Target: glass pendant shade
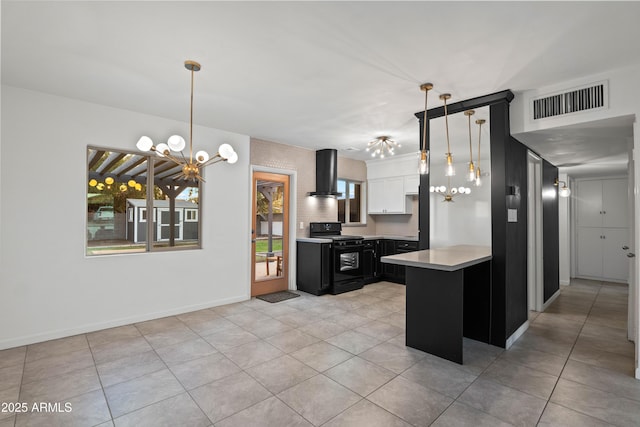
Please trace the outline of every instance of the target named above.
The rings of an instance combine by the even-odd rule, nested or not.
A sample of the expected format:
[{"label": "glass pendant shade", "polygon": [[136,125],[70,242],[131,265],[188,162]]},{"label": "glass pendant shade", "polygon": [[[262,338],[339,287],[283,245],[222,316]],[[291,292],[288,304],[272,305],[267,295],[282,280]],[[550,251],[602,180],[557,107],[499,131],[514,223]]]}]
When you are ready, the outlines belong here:
[{"label": "glass pendant shade", "polygon": [[153,144],[152,140],[148,137],[146,136],[142,136],[139,140],[136,145],[138,149],[145,152],[150,150],[152,148]]},{"label": "glass pendant shade", "polygon": [[200,151],[198,151],[195,156],[197,162],[200,163],[204,163],[208,161],[210,157],[209,158],[209,154],[206,151],[202,150]]},{"label": "glass pendant shade", "polygon": [[473,162],[471,162],[469,163],[468,176],[468,181],[471,182],[475,181],[476,177],[475,167],[474,166]]},{"label": "glass pendant shade", "polygon": [[569,197],[571,193],[571,190],[567,187],[563,187],[559,189],[559,196],[564,197]]},{"label": "glass pendant shade", "polygon": [[420,156],[418,171],[419,174],[424,175],[429,174],[429,151],[426,147],[427,131],[427,110],[428,92],[433,88],[433,84],[429,83],[425,83],[420,86],[421,90],[425,92],[425,101],[423,121],[423,125],[422,140]]},{"label": "glass pendant shade", "polygon": [[476,170],[475,185],[479,187],[480,186],[482,185],[481,176],[481,172],[479,167],[477,167]]},{"label": "glass pendant shade", "polygon": [[419,174],[424,175],[429,173],[429,152],[427,151],[422,151],[421,153],[418,170]]},{"label": "glass pendant shade", "polygon": [[177,135],[172,135],[168,140],[167,144],[172,151],[178,152],[182,151],[185,147],[186,145],[186,141],[181,136]]},{"label": "glass pendant shade", "polygon": [[223,159],[227,159],[231,156],[234,151],[232,147],[228,144],[224,143],[225,144],[221,144],[218,150],[218,151],[220,155]]},{"label": "glass pendant shade", "polygon": [[163,143],[156,145],[156,154],[160,156],[160,157],[164,157],[166,155],[170,153],[170,149],[168,145],[164,143]]},{"label": "glass pendant shade", "polygon": [[233,164],[237,162],[238,158],[238,156],[236,152],[234,151],[231,156],[227,159],[227,161],[229,164]]},{"label": "glass pendant shade", "polygon": [[451,153],[447,153],[446,157],[445,176],[454,176],[455,174],[455,169],[453,163],[452,155]]}]

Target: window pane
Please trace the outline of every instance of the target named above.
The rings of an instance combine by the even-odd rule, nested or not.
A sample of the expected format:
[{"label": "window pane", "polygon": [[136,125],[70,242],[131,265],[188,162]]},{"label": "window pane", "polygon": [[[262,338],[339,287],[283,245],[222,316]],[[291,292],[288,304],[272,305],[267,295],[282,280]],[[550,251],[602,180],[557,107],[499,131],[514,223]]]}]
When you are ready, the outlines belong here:
[{"label": "window pane", "polygon": [[361,221],[361,184],[357,183],[350,183],[349,213],[349,222],[356,223],[362,222]]},{"label": "window pane", "polygon": [[346,186],[347,182],[344,180],[338,180],[337,183],[337,192],[342,194],[336,198],[340,199],[344,199],[346,196],[347,191],[346,190]]},{"label": "window pane", "polygon": [[[154,248],[178,247],[182,248],[187,247],[195,248],[199,247],[199,221],[185,221],[185,210],[197,208],[199,200],[199,186],[197,182],[179,180],[175,179],[181,172],[181,167],[166,159],[154,158],[154,199],[153,203],[154,211],[154,237],[153,244]],[[173,221],[171,213],[173,207]]]},{"label": "window pane", "polygon": [[133,200],[144,203],[146,195],[146,177],[135,176],[133,172],[136,168],[146,170],[146,157],[137,154],[93,148],[88,148],[87,214],[87,255],[94,255],[130,252],[140,252],[146,250],[146,235],[140,235],[136,236],[133,232],[133,226],[136,215],[135,211],[130,213],[133,217],[131,222],[127,214],[127,200]]}]

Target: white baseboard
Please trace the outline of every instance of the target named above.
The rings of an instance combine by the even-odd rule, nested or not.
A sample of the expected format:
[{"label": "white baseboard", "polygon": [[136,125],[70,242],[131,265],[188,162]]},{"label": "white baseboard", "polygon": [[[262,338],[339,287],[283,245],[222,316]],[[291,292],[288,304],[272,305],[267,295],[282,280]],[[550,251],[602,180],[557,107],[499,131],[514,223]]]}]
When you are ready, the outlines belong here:
[{"label": "white baseboard", "polygon": [[558,289],[544,304],[543,302],[542,311],[544,312],[554,301],[560,294],[560,289]]},{"label": "white baseboard", "polygon": [[11,348],[77,335],[130,324],[145,321],[176,315],[237,302],[246,301],[251,298],[248,296],[238,296],[220,300],[212,301],[205,303],[180,307],[160,312],[150,313],[111,320],[103,322],[92,323],[76,327],[51,331],[19,337],[2,340],[0,342],[0,350]]},{"label": "white baseboard", "polygon": [[522,336],[529,326],[529,321],[527,320],[506,340],[505,349],[509,349],[517,340],[520,336]]},{"label": "white baseboard", "polygon": [[560,285],[564,285],[566,286],[570,285],[570,280],[560,280],[559,283]]},{"label": "white baseboard", "polygon": [[636,368],[635,373],[635,378],[639,380],[640,380],[640,367],[638,368]]}]

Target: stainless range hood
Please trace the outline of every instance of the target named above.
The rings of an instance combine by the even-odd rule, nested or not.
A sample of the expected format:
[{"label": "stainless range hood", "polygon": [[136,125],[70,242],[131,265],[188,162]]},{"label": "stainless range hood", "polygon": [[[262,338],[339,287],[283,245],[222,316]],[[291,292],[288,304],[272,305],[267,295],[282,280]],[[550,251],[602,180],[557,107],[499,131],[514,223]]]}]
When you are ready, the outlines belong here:
[{"label": "stainless range hood", "polygon": [[332,197],[341,196],[342,193],[337,192],[337,149],[324,149],[316,151],[316,191],[308,193],[310,196],[321,197]]}]

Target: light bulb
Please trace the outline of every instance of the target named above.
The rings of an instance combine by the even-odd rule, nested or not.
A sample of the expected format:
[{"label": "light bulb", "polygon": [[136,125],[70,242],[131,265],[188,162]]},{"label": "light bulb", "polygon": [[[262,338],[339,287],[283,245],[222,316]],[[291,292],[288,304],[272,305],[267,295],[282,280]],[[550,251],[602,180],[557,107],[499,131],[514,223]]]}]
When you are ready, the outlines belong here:
[{"label": "light bulb", "polygon": [[145,152],[150,150],[153,146],[153,142],[150,138],[146,136],[142,136],[139,140],[136,145],[138,149]]},{"label": "light bulb", "polygon": [[110,177],[106,177],[105,179],[105,183],[108,185],[110,185],[114,183],[114,178]]},{"label": "light bulb", "polygon": [[477,166],[476,171],[475,185],[479,187],[480,186],[482,185],[481,176],[481,172],[479,166],[478,168]]},{"label": "light bulb", "polygon": [[435,187],[434,186],[430,186],[430,191],[432,194],[435,190]]},{"label": "light bulb", "polygon": [[170,153],[170,149],[168,145],[164,143],[163,143],[156,145],[156,154],[161,157],[163,157],[168,154]]},{"label": "light bulb", "polygon": [[419,164],[418,173],[422,175],[425,175],[429,173],[428,152],[426,151],[421,151],[421,155],[420,157]]},{"label": "light bulb", "polygon": [[237,162],[238,158],[238,156],[236,152],[234,151],[232,155],[227,159],[227,161],[229,164],[233,164]]},{"label": "light bulb", "polygon": [[125,184],[121,184],[119,188],[121,192],[123,192],[127,190],[127,185]]},{"label": "light bulb", "polygon": [[474,181],[476,177],[475,168],[473,162],[471,162],[469,163],[468,176],[468,181],[470,182]]},{"label": "light bulb", "polygon": [[455,174],[455,170],[453,164],[452,154],[447,152],[446,159],[445,176],[454,176]]},{"label": "light bulb", "polygon": [[229,144],[223,143],[225,144],[221,144],[218,150],[218,152],[223,159],[226,159],[230,157],[234,152],[233,148]]},{"label": "light bulb", "polygon": [[571,192],[570,188],[564,186],[560,188],[558,192],[560,197],[569,197],[571,193]]},{"label": "light bulb", "polygon": [[136,183],[135,188],[137,191],[141,191],[142,189],[142,185],[140,183]]},{"label": "light bulb", "polygon": [[210,158],[207,152],[203,150],[199,151],[195,154],[196,161],[201,164],[207,162]]},{"label": "light bulb", "polygon": [[465,188],[465,194],[469,194],[471,193],[471,189],[469,188]]},{"label": "light bulb", "polygon": [[440,192],[444,192],[446,191],[446,187],[444,186],[440,186],[439,189],[440,187]]},{"label": "light bulb", "polygon": [[88,184],[90,185],[88,186],[95,187],[98,183],[96,179],[91,179]]},{"label": "light bulb", "polygon": [[102,191],[105,187],[106,186],[102,183],[98,183],[96,187],[98,190]]},{"label": "light bulb", "polygon": [[465,187],[462,187],[462,186],[458,188],[458,192],[461,194],[464,194],[465,192]]},{"label": "light bulb", "polygon": [[184,138],[178,135],[172,135],[168,140],[167,144],[172,151],[179,152],[183,150],[186,144]]},{"label": "light bulb", "polygon": [[457,194],[458,190],[457,188],[453,188],[450,190],[451,194]]},{"label": "light bulb", "polygon": [[136,181],[132,179],[128,181],[128,186],[131,187],[135,187],[136,185]]}]

